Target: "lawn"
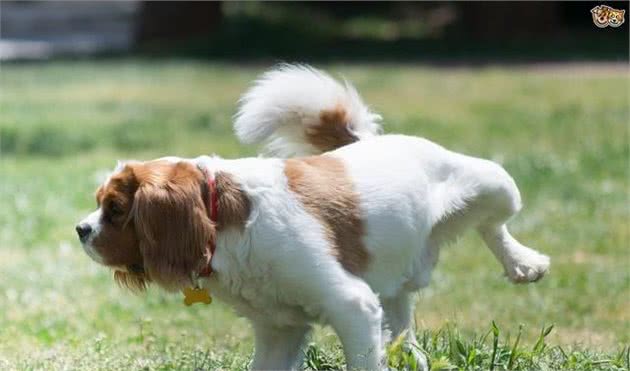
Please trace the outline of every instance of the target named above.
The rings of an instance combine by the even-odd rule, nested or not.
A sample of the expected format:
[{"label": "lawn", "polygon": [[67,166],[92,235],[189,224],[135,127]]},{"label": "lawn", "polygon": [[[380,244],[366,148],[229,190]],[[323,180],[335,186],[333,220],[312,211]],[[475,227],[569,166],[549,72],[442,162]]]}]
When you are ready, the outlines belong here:
[{"label": "lawn", "polygon": [[[473,233],[444,250],[429,288],[419,293],[415,317],[424,351],[428,352],[433,369],[488,369],[494,357],[495,369],[630,369],[630,322],[629,193],[629,78],[626,66],[503,67],[442,69],[407,65],[340,65],[321,66],[354,82],[368,103],[385,117],[385,131],[424,136],[449,148],[498,161],[513,175],[522,192],[525,208],[511,223],[511,230],[522,242],[552,256],[551,274],[535,285],[513,286],[503,277],[500,266]],[[0,75],[0,192],[0,369],[246,369],[253,350],[252,330],[225,305],[183,307],[180,297],[153,290],[137,296],[116,287],[108,270],[92,262],[82,250],[74,233],[74,223],[95,207],[93,193],[100,179],[121,159],[148,159],[168,155],[191,156],[214,153],[227,157],[256,155],[256,148],[238,145],[230,127],[239,95],[266,66],[236,66],[186,61],[111,60],[1,66]],[[307,353],[307,368],[338,368],[343,363],[339,345],[331,329],[319,328]],[[391,348],[392,367],[406,364],[403,349]],[[540,331],[554,325],[542,343]],[[522,337],[514,347],[522,323]]]}]

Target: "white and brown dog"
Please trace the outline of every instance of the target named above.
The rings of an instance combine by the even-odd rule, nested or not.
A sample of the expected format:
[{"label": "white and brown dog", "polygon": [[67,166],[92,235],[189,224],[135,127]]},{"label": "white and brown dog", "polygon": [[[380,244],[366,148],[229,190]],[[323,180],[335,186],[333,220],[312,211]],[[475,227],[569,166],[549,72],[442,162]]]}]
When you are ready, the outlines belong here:
[{"label": "white and brown dog", "polygon": [[[284,66],[263,75],[242,99],[234,129],[244,143],[266,142],[268,150],[284,158],[251,158],[228,160],[216,156],[187,159],[170,157],[146,162],[130,162],[120,165],[97,192],[98,209],[78,224],[77,231],[86,253],[94,260],[114,269],[116,281],[131,288],[142,289],[150,282],[171,291],[197,285],[207,289],[251,320],[255,333],[254,369],[291,369],[301,366],[301,346],[314,321],[331,325],[341,339],[349,369],[378,369],[384,366],[384,344],[411,328],[412,293],[428,284],[442,245],[457,238],[466,228],[475,228],[503,267],[510,280],[518,283],[538,281],[548,270],[549,258],[519,243],[507,230],[506,223],[521,207],[520,194],[513,180],[501,166],[489,161],[455,153],[425,139],[400,135],[380,135],[380,117],[370,111],[350,84],[341,85],[326,74],[305,66]],[[415,342],[414,331],[406,331],[407,341]],[[419,360],[425,370],[426,359]]]}]

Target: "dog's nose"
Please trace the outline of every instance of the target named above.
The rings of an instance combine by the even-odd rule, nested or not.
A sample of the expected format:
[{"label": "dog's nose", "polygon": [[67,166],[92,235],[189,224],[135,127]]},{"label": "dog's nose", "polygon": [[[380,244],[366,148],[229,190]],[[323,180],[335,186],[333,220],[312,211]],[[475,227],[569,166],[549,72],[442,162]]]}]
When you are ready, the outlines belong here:
[{"label": "dog's nose", "polygon": [[92,231],[92,229],[90,225],[86,223],[83,223],[76,226],[76,230],[80,240],[83,242],[85,241]]}]

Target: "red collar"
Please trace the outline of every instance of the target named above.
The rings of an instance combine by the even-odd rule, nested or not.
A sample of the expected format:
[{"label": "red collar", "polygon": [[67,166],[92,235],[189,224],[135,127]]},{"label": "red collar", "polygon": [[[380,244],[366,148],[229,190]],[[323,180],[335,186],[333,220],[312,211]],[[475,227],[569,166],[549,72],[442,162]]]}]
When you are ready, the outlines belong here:
[{"label": "red collar", "polygon": [[[209,200],[210,205],[208,205],[209,215],[211,221],[216,225],[218,214],[218,194],[214,177],[209,174],[207,182],[209,195],[210,195]],[[207,277],[211,275],[213,271],[211,264],[212,259],[214,256],[216,248],[216,231],[215,236],[209,243],[210,257],[206,266],[199,273],[199,277]]]}]

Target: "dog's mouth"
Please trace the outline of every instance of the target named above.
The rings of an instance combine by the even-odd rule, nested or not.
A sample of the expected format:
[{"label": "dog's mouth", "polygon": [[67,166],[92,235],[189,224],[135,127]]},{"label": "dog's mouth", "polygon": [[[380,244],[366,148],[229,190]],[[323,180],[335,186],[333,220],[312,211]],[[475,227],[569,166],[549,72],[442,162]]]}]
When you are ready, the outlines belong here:
[{"label": "dog's mouth", "polygon": [[101,255],[97,253],[93,246],[90,243],[86,242],[82,242],[81,245],[84,251],[88,256],[90,258],[94,261],[100,264],[105,265],[105,262]]}]

